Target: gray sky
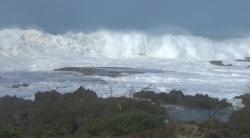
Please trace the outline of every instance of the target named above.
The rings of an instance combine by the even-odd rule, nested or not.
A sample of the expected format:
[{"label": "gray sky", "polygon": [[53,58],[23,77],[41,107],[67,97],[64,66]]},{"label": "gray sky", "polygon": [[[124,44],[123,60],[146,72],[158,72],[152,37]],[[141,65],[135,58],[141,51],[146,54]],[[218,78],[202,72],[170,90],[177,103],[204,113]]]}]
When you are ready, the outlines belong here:
[{"label": "gray sky", "polygon": [[46,31],[55,33],[59,32],[63,32],[71,30],[77,31],[82,30],[91,30],[102,27],[102,28],[117,29],[136,29],[155,32],[167,30],[177,31],[181,32],[187,30],[197,35],[220,36],[228,36],[248,33],[250,30],[250,0],[0,0],[0,28],[17,26],[22,27],[36,27]]}]

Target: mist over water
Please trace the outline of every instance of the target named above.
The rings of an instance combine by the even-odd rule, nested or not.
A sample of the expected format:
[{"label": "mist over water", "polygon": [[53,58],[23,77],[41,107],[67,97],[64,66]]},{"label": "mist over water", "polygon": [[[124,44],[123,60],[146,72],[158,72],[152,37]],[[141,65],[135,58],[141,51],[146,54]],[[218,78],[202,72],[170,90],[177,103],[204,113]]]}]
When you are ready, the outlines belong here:
[{"label": "mist over water", "polygon": [[[198,61],[221,60],[233,60],[250,56],[250,38],[219,40],[212,40],[208,38],[189,35],[172,34],[152,35],[143,32],[135,31],[123,31],[103,30],[99,30],[87,33],[83,32],[74,33],[72,32],[54,35],[39,30],[31,29],[23,30],[25,29],[2,29],[0,32],[0,64],[2,67],[0,70],[4,71],[9,70],[50,70],[58,67],[71,66],[85,66],[83,65],[79,65],[85,63],[88,58],[115,60],[132,59],[134,60],[144,58],[151,58],[165,60],[188,61],[194,62]],[[96,64],[99,64],[97,59]]]}]

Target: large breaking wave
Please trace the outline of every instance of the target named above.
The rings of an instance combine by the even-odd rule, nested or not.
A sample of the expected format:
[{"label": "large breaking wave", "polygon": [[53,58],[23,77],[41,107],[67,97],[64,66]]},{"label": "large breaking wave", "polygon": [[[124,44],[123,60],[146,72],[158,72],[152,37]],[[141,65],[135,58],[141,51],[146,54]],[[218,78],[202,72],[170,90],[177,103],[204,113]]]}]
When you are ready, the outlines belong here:
[{"label": "large breaking wave", "polygon": [[2,29],[0,32],[0,62],[1,70],[15,70],[38,69],[50,69],[53,67],[66,66],[66,63],[86,60],[87,58],[108,59],[124,59],[151,58],[183,60],[189,60],[193,61],[218,59],[229,60],[250,56],[250,38],[220,40],[212,40],[208,38],[200,37],[189,35],[175,35],[171,34],[159,35],[151,35],[146,33],[134,31],[129,31],[125,32],[121,31],[117,31],[101,30],[93,32],[68,33],[55,35],[32,29],[28,30],[20,29]]}]

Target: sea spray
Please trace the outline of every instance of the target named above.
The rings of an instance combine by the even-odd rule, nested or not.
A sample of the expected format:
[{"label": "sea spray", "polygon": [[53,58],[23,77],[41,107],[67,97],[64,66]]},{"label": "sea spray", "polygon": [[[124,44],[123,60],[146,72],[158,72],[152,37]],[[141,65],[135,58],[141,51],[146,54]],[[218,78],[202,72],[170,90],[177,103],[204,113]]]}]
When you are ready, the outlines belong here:
[{"label": "sea spray", "polygon": [[[214,40],[203,37],[188,35],[167,34],[161,35],[151,35],[146,33],[134,31],[118,31],[100,30],[86,33],[82,32],[75,33],[71,32],[63,34],[50,34],[39,30],[31,29],[27,30],[21,29],[4,29],[0,31],[0,65],[4,67],[0,70],[12,69],[16,70],[21,69],[23,70],[44,69],[52,67],[63,67],[69,65],[66,63],[77,61],[76,63],[82,63],[80,62],[89,58],[104,59],[128,59],[130,58],[134,60],[141,58],[171,59],[179,61],[197,61],[220,60],[232,60],[245,57],[250,56],[250,38],[219,40]],[[98,59],[95,63],[98,64]],[[74,66],[80,66],[78,65],[73,65]]]}]

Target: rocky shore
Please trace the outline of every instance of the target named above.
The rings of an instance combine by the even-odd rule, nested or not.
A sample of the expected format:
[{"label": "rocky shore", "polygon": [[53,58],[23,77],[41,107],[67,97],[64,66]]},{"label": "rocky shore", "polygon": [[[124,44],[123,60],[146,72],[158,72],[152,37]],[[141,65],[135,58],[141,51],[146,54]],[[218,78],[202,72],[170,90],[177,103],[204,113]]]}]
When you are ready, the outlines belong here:
[{"label": "rocky shore", "polygon": [[177,105],[183,107],[193,109],[191,108],[200,109],[210,109],[223,108],[232,107],[232,105],[226,101],[226,99],[219,100],[218,98],[214,98],[210,97],[207,95],[197,94],[193,96],[189,95],[184,95],[182,91],[180,90],[172,90],[168,93],[163,92],[159,93],[154,93],[156,92],[152,91],[148,90],[150,91],[141,91],[134,94],[134,97],[140,99],[148,99],[153,102],[155,103],[169,105]]},{"label": "rocky shore", "polygon": [[[159,138],[172,137],[196,137],[200,138],[221,137],[250,137],[250,127],[248,122],[250,121],[250,97],[248,94],[236,98],[242,98],[245,107],[232,113],[229,121],[223,123],[218,121],[213,115],[218,113],[222,109],[233,106],[225,100],[220,100],[216,98],[212,98],[207,95],[202,95],[198,94],[194,96],[184,95],[180,90],[173,90],[168,93],[158,93],[148,90],[144,90],[135,93],[130,97],[116,97],[102,98],[97,96],[95,92],[81,87],[72,93],[62,94],[56,91],[40,92],[36,93],[34,101],[21,99],[16,97],[7,96],[0,98],[0,137],[9,138],[31,138],[35,137],[42,138],[55,138],[59,137],[68,138],[108,137],[134,138],[155,137]],[[166,108],[167,105],[173,105],[190,109],[204,109],[210,111],[208,114],[209,118],[205,121],[200,122],[195,120],[187,122],[176,122],[171,120],[170,109]]]}]

